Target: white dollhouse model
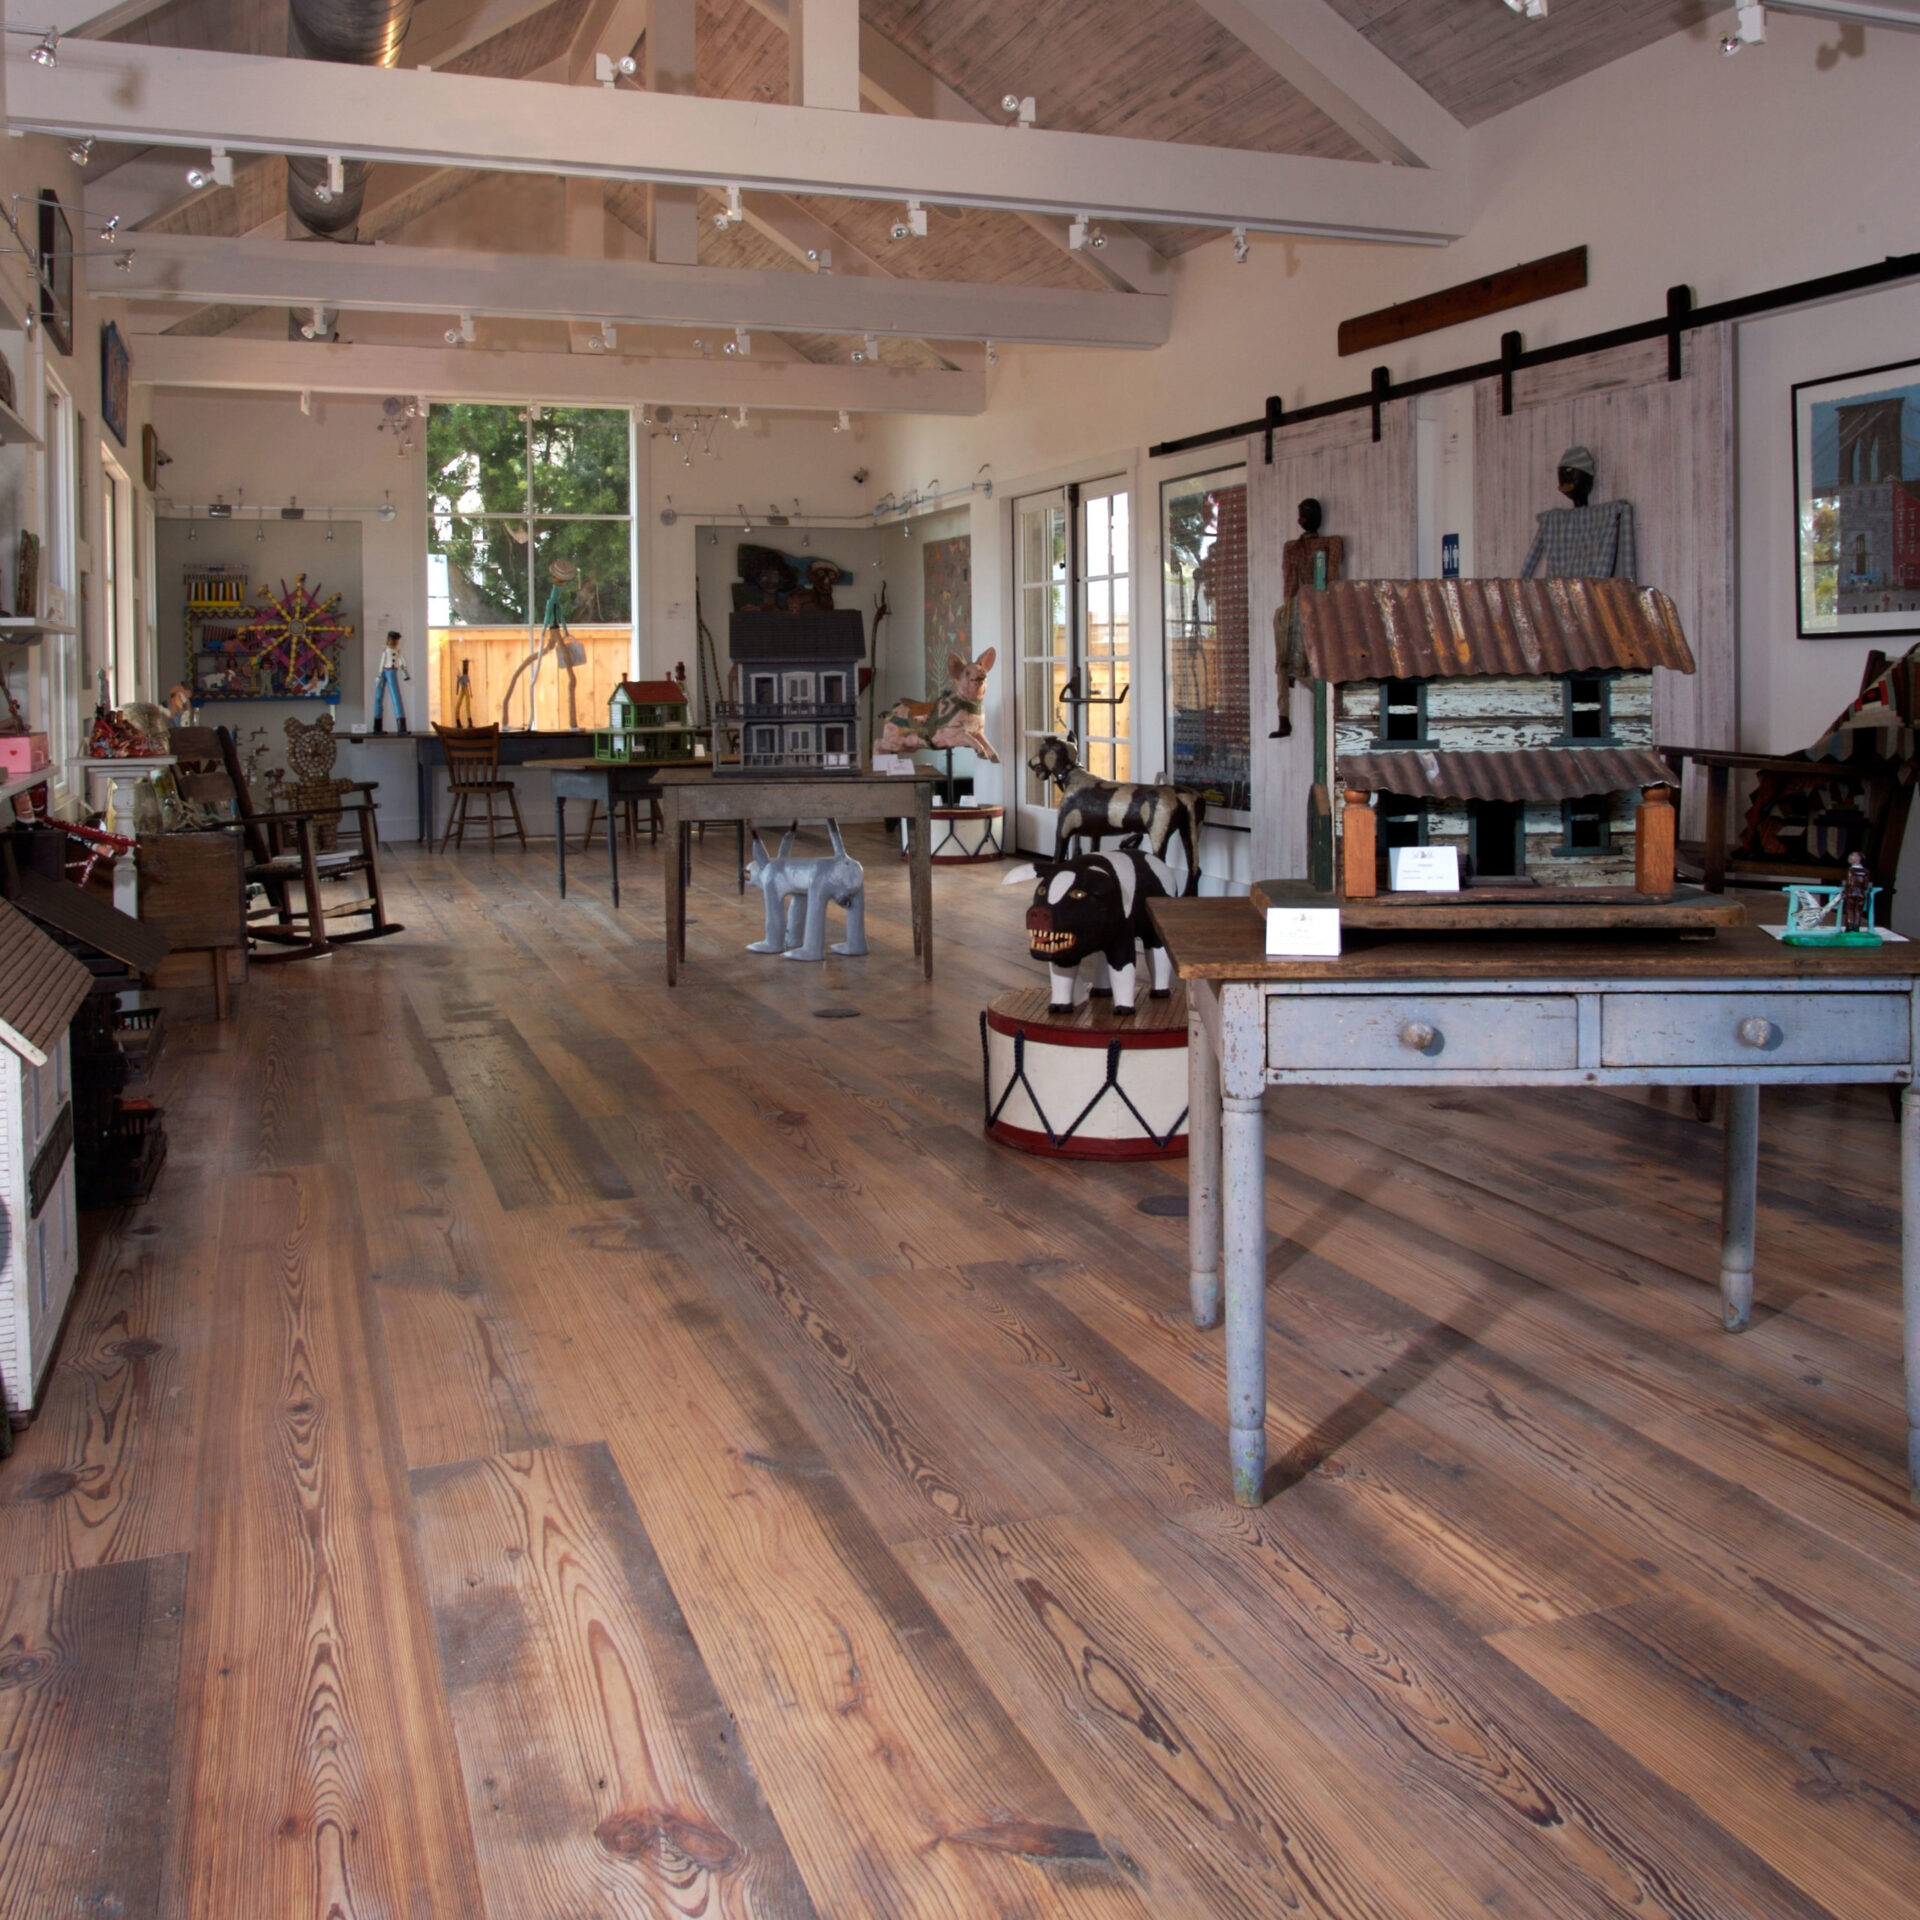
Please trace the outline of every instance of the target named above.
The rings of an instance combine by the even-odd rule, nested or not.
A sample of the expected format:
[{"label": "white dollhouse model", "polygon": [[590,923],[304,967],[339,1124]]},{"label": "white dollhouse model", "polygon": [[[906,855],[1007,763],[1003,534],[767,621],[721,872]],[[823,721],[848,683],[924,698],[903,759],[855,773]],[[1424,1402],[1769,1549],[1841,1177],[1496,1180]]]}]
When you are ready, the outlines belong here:
[{"label": "white dollhouse model", "polygon": [[77,1241],[68,1025],[91,989],[89,970],[5,901],[0,901],[0,1382],[8,1415],[19,1420],[33,1413],[51,1351],[77,1276]]}]

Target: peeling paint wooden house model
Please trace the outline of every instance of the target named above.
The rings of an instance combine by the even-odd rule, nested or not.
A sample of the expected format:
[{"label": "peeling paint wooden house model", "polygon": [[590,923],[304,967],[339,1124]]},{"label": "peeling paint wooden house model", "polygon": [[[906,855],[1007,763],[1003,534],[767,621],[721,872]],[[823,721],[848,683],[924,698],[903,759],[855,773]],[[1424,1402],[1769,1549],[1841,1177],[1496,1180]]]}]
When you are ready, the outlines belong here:
[{"label": "peeling paint wooden house model", "polygon": [[1388,854],[1394,846],[1439,845],[1457,849],[1464,885],[1629,888],[1654,895],[1672,892],[1673,772],[1653,747],[1652,684],[1655,669],[1691,673],[1695,665],[1669,597],[1618,579],[1347,581],[1302,598],[1302,635],[1311,675],[1331,684],[1330,722],[1315,779],[1347,799],[1335,812],[1344,839],[1338,868],[1349,896],[1384,886]]}]

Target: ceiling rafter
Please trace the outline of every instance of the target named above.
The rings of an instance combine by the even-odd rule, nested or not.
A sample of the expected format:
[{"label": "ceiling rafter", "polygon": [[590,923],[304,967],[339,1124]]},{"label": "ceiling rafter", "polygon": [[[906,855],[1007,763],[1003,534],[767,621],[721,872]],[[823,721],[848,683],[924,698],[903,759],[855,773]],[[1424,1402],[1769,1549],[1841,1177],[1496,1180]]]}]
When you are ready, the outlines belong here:
[{"label": "ceiling rafter", "polygon": [[901,123],[890,116],[596,88],[577,88],[564,114],[529,96],[524,82],[84,41],[54,69],[30,63],[23,49],[7,48],[6,91],[13,128],[68,137],[90,133],[186,147],[219,141],[231,148],[617,178],[872,198],[915,197],[933,203],[1434,244],[1459,236],[1467,224],[1467,176],[1459,173],[1043,130],[1021,132],[945,121]]}]

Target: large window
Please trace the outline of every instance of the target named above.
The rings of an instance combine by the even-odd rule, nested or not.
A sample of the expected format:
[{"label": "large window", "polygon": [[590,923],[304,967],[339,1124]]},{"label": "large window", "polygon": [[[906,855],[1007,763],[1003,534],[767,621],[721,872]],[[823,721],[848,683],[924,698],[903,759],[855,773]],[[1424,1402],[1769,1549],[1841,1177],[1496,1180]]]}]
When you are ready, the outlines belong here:
[{"label": "large window", "polygon": [[[632,422],[628,410],[457,404],[433,406],[428,422],[429,556],[429,717],[453,718],[456,683],[465,663],[476,723],[525,726],[530,714],[541,729],[603,726],[613,686],[632,669]],[[566,624],[567,640],[547,631],[554,616]]]},{"label": "large window", "polygon": [[1210,814],[1250,809],[1250,722],[1246,488],[1244,469],[1236,468],[1166,483],[1162,488],[1165,624],[1173,780],[1205,794]]}]

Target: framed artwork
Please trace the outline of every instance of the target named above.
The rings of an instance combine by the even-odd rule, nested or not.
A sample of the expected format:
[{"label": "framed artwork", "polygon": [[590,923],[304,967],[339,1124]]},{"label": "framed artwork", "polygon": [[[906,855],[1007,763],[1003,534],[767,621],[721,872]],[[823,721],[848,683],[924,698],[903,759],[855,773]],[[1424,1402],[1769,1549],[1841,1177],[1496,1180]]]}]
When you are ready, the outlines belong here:
[{"label": "framed artwork", "polygon": [[972,603],[970,534],[925,543],[922,548],[924,581],[924,643],[928,698],[936,698],[947,688],[949,677],[947,662],[950,654],[958,654],[964,661],[972,658],[971,619]]},{"label": "framed artwork", "polygon": [[73,279],[73,245],[70,225],[53,189],[42,189],[38,203],[38,249],[43,278],[40,293],[39,315],[49,338],[63,356],[72,353]]},{"label": "framed artwork", "polygon": [[103,420],[122,448],[127,447],[128,415],[131,364],[129,351],[114,322],[107,322],[101,330],[101,403]]},{"label": "framed artwork", "polygon": [[1796,534],[1797,632],[1803,638],[1861,638],[1920,632],[1920,358],[1792,386],[1792,415]]}]

